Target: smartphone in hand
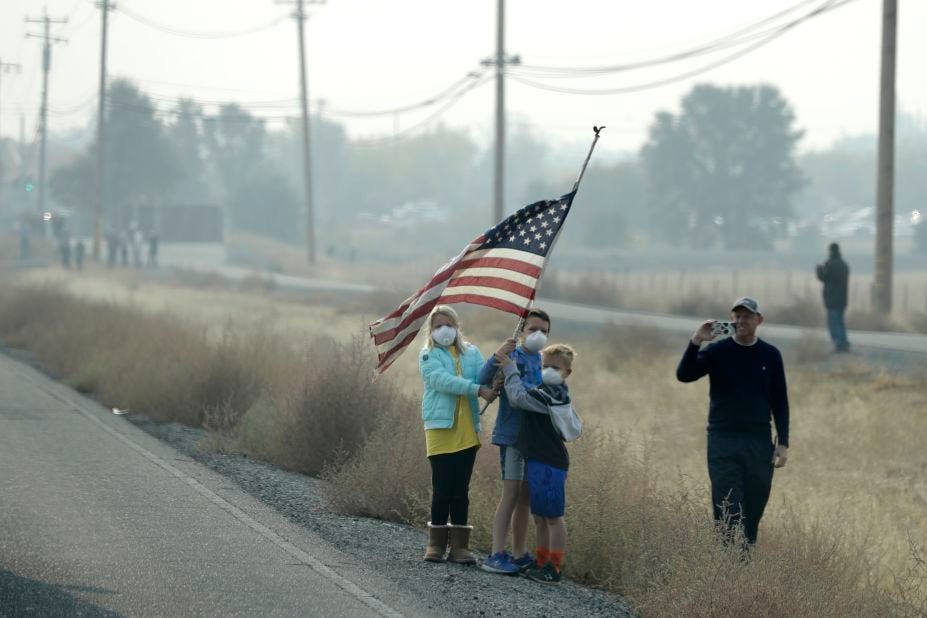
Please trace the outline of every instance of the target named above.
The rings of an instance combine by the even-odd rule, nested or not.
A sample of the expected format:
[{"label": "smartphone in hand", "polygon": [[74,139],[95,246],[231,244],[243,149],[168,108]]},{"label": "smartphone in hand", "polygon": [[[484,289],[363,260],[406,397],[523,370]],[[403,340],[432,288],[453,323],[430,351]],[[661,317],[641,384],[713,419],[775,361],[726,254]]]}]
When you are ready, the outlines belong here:
[{"label": "smartphone in hand", "polygon": [[733,323],[728,321],[717,321],[712,324],[711,333],[713,338],[718,336],[725,337],[734,335],[735,331],[735,327]]}]

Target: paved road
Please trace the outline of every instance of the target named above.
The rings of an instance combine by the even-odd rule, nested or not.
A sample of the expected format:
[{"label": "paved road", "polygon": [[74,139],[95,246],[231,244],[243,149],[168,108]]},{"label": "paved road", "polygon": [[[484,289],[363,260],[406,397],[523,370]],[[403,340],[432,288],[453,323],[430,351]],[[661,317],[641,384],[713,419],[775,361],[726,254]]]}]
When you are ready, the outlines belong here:
[{"label": "paved road", "polygon": [[186,616],[195,615],[306,616],[435,615],[434,608],[427,609],[357,563],[243,493],[240,489],[117,416],[27,366],[0,353],[0,616]]}]

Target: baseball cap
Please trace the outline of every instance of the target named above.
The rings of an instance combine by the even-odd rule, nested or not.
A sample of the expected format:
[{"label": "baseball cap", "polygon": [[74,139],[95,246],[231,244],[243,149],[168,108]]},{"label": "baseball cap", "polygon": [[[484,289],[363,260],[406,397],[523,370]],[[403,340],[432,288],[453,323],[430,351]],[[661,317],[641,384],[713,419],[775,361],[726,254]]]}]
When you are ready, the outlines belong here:
[{"label": "baseball cap", "polygon": [[748,310],[753,313],[762,315],[757,301],[750,297],[743,297],[734,302],[731,310],[737,309],[738,307],[742,307]]}]

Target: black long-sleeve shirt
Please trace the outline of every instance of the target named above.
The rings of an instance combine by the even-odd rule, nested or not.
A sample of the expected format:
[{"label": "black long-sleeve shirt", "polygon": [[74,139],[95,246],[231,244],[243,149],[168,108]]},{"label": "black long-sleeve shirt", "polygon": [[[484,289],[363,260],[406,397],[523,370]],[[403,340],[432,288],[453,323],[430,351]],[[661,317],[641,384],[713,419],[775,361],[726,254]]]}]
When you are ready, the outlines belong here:
[{"label": "black long-sleeve shirt", "polygon": [[846,309],[848,302],[848,288],[849,268],[846,262],[838,256],[833,256],[824,263],[816,268],[817,278],[824,283],[822,293],[825,307],[831,309]]},{"label": "black long-sleeve shirt", "polygon": [[538,461],[546,465],[563,470],[569,470],[569,456],[562,437],[555,428],[551,415],[551,405],[568,406],[572,405],[567,384],[555,385],[544,384],[526,391],[514,363],[504,367],[506,393],[512,406],[524,412],[520,427],[516,446],[526,460]]},{"label": "black long-sleeve shirt", "polygon": [[774,421],[779,444],[785,446],[789,444],[789,409],[786,380],[782,358],[777,348],[759,339],[749,346],[739,344],[731,337],[713,344],[700,351],[698,346],[690,342],[678,365],[676,375],[681,382],[693,382],[707,374],[710,380],[710,401],[707,431],[756,432],[770,432],[770,415]]}]

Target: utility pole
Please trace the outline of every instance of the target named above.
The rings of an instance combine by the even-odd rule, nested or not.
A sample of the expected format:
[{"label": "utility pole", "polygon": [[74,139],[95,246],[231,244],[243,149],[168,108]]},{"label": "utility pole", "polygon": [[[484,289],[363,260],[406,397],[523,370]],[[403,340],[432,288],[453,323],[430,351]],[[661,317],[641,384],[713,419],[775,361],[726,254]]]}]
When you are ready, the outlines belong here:
[{"label": "utility pole", "polygon": [[493,203],[493,224],[502,220],[504,212],[505,190],[504,174],[505,162],[505,139],[506,135],[505,120],[505,64],[519,64],[520,60],[518,56],[507,58],[505,54],[505,0],[497,0],[497,12],[496,53],[494,58],[484,60],[480,63],[485,66],[495,66],[496,95],[495,100],[495,139],[494,162]]},{"label": "utility pole", "polygon": [[46,13],[42,18],[26,18],[25,23],[40,23],[44,25],[44,30],[42,35],[27,33],[26,38],[43,38],[43,85],[40,112],[40,144],[39,167],[38,202],[39,215],[43,214],[45,210],[46,164],[47,121],[48,103],[48,78],[51,65],[51,43],[66,43],[64,38],[50,36],[50,24],[63,24],[68,22],[67,18],[50,19]]},{"label": "utility pole", "polygon": [[[20,65],[16,63],[5,63],[0,58],[0,85],[2,85],[2,78],[5,73],[10,73],[14,72],[19,73],[21,69]],[[5,188],[4,183],[5,170],[2,164],[2,160],[0,160],[0,201],[3,197]],[[0,122],[0,146],[2,146],[2,122]],[[2,97],[0,97],[0,109],[2,109]],[[0,89],[0,94],[2,94],[2,89]],[[0,157],[2,157],[2,152],[0,152]]]},{"label": "utility pole", "polygon": [[107,0],[103,0],[96,5],[101,9],[101,53],[98,107],[97,148],[96,184],[96,198],[94,208],[94,235],[92,253],[94,260],[99,260],[101,253],[102,231],[102,220],[105,209],[104,195],[105,177],[105,109],[107,69],[108,12],[116,7]]},{"label": "utility pole", "polygon": [[497,0],[497,42],[495,62],[495,81],[496,91],[495,114],[495,142],[494,165],[494,206],[493,223],[503,220],[504,208],[504,196],[505,132],[505,94],[504,69],[505,57],[504,36],[505,0]]},{"label": "utility pole", "polygon": [[[17,63],[4,63],[0,58],[0,85],[2,85],[2,75],[10,73],[20,73],[21,69],[21,65]],[[0,137],[2,137],[2,123],[0,123]],[[0,89],[0,94],[2,94],[2,89]],[[0,97],[0,102],[2,102],[2,97]],[[2,110],[1,106],[0,110]]]},{"label": "utility pole", "polygon": [[304,189],[306,216],[306,237],[307,259],[308,263],[315,264],[317,251],[315,233],[315,221],[311,175],[310,122],[308,107],[308,90],[305,51],[304,23],[307,19],[304,4],[324,4],[324,0],[296,0],[296,10],[294,16],[297,21],[301,99],[302,133]]},{"label": "utility pole", "polygon": [[879,130],[877,176],[876,250],[875,265],[875,276],[872,293],[875,310],[888,314],[892,307],[893,243],[894,144],[895,130],[895,87],[897,0],[883,0]]}]

